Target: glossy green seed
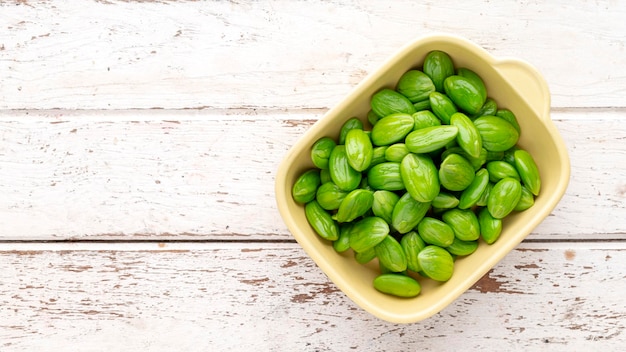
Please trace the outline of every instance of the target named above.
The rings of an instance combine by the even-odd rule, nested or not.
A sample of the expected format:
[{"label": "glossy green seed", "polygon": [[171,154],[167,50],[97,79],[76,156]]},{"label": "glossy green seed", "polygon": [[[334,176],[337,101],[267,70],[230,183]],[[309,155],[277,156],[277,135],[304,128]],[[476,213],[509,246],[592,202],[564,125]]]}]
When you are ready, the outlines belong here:
[{"label": "glossy green seed", "polygon": [[514,211],[523,211],[528,209],[534,205],[534,195],[530,192],[526,186],[522,185],[522,193],[519,201],[514,209]]},{"label": "glossy green seed", "polygon": [[337,212],[334,216],[334,219],[340,223],[349,222],[365,214],[369,209],[370,211],[374,199],[373,192],[363,189],[355,189],[349,193],[342,201]]},{"label": "glossy green seed", "polygon": [[401,234],[407,233],[415,228],[425,215],[430,207],[430,202],[422,202],[416,201],[408,192],[403,194],[394,207],[392,215],[392,227]]},{"label": "glossy green seed", "polygon": [[504,153],[503,158],[502,160],[512,165],[515,165],[515,159],[514,155],[515,151],[519,150],[521,149],[517,146],[514,146],[509,149],[503,152]]},{"label": "glossy green seed", "polygon": [[366,264],[373,260],[375,257],[376,259],[376,253],[374,247],[368,249],[361,252],[355,252],[354,257],[356,262],[360,264]]},{"label": "glossy green seed", "polygon": [[321,169],[320,172],[320,180],[322,185],[328,182],[332,182],[332,180],[330,176],[330,172],[329,169]]},{"label": "glossy green seed", "polygon": [[385,156],[386,152],[387,146],[381,146],[377,147],[374,147],[373,152],[372,159],[370,163],[369,167],[367,171],[376,165],[387,161]]},{"label": "glossy green seed", "polygon": [[328,137],[322,137],[316,141],[313,145],[311,149],[311,158],[315,166],[320,169],[328,169],[328,164],[330,156],[332,151],[336,145],[336,142],[332,138]]},{"label": "glossy green seed", "polygon": [[413,114],[416,110],[412,103],[408,98],[392,89],[384,88],[374,94],[370,102],[371,109],[379,116],[383,117],[396,113]]},{"label": "glossy green seed", "polygon": [[454,270],[454,261],[450,253],[446,250],[440,247],[432,245],[428,245],[418,253],[418,261],[423,273],[428,277],[436,281],[444,282],[450,279]]},{"label": "glossy green seed", "polygon": [[462,191],[468,187],[472,182],[475,176],[474,168],[468,160],[457,154],[449,154],[442,162],[438,171],[440,184],[449,191]]},{"label": "glossy green seed", "polygon": [[413,153],[427,153],[435,151],[442,148],[455,139],[458,133],[458,127],[449,125],[442,125],[438,126],[425,127],[411,132],[406,136],[405,144],[409,151]]},{"label": "glossy green seed", "polygon": [[428,97],[424,100],[420,101],[413,104],[416,111],[421,111],[430,109],[430,100]]},{"label": "glossy green seed", "polygon": [[315,199],[317,189],[321,182],[320,177],[320,173],[318,169],[311,169],[306,171],[297,179],[292,188],[292,196],[295,201],[299,203],[304,204],[314,199]]},{"label": "glossy green seed", "polygon": [[478,246],[478,240],[470,241],[462,241],[455,237],[451,245],[445,248],[449,252],[453,255],[460,256],[466,256],[471,254],[477,250]]},{"label": "glossy green seed", "polygon": [[438,92],[434,92],[429,95],[430,107],[433,113],[445,124],[449,124],[451,116],[458,111],[458,110],[452,100],[444,94]]},{"label": "glossy green seed", "polygon": [[494,114],[497,116],[506,120],[507,121],[521,134],[521,128],[518,122],[514,113],[507,109],[500,109]]},{"label": "glossy green seed", "polygon": [[407,260],[407,268],[412,271],[417,272],[421,271],[417,257],[418,253],[424,248],[426,247],[426,244],[416,231],[412,231],[402,236],[400,243],[405,253]]},{"label": "glossy green seed", "polygon": [[350,233],[354,223],[345,223],[340,226],[339,238],[333,242],[333,247],[336,252],[342,253],[350,249]]},{"label": "glossy green seed", "polygon": [[472,182],[466,189],[462,191],[459,202],[458,207],[461,209],[467,209],[473,207],[478,202],[488,185],[490,178],[490,174],[488,170],[483,168],[476,172],[475,176]]},{"label": "glossy green seed", "polygon": [[448,97],[452,100],[455,105],[465,112],[471,115],[478,113],[484,104],[486,99],[486,95],[485,90],[481,91],[480,87],[476,84],[474,80],[469,78],[457,75],[451,75],[444,82],[444,90]]},{"label": "glossy green seed", "polygon": [[428,155],[408,153],[402,160],[400,167],[402,180],[408,193],[416,200],[420,202],[430,202],[440,193],[440,187],[437,169],[432,159]]},{"label": "glossy green seed", "polygon": [[408,276],[401,274],[388,273],[377,276],[372,283],[375,289],[383,293],[395,296],[407,298],[418,296],[421,291],[421,287],[418,281]]},{"label": "glossy green seed", "polygon": [[371,249],[383,240],[389,233],[389,225],[382,218],[376,217],[367,217],[354,223],[354,225],[351,231],[350,240],[350,247],[356,252],[363,252],[369,249]]},{"label": "glossy green seed", "polygon": [[483,143],[483,147],[489,151],[505,151],[515,145],[519,139],[519,132],[508,121],[496,116],[483,116],[474,120],[474,124],[479,132]]},{"label": "glossy green seed", "polygon": [[382,117],[376,114],[373,110],[369,110],[368,114],[367,115],[367,119],[371,126],[374,126],[377,122],[377,121],[381,119]]},{"label": "glossy green seed", "polygon": [[541,187],[541,180],[538,168],[532,156],[525,150],[519,149],[514,152],[514,156],[515,166],[519,174],[521,179],[524,184],[531,192],[535,196],[539,195]]},{"label": "glossy green seed", "polygon": [[439,50],[433,50],[427,54],[424,60],[422,71],[431,78],[437,92],[444,92],[444,82],[446,78],[455,74],[454,65],[452,59],[446,52]]},{"label": "glossy green seed", "polygon": [[383,162],[369,169],[367,173],[367,179],[370,186],[371,187],[376,190],[384,190],[395,191],[404,190],[405,188],[401,175],[400,168],[400,163],[394,162]]},{"label": "glossy green seed", "polygon": [[408,98],[413,103],[415,103],[427,99],[430,93],[435,91],[435,85],[428,75],[418,70],[409,70],[401,76],[396,87],[397,91]]},{"label": "glossy green seed", "polygon": [[355,117],[353,117],[344,122],[340,130],[339,141],[338,145],[339,144],[345,144],[345,140],[348,132],[353,129],[358,129],[363,130],[363,122],[359,119]]},{"label": "glossy green seed", "polygon": [[483,208],[479,211],[478,216],[479,223],[481,230],[481,236],[484,241],[488,244],[492,244],[497,241],[502,231],[502,220],[493,217],[487,208]]},{"label": "glossy green seed", "polygon": [[454,231],[449,225],[442,221],[431,217],[424,217],[417,226],[419,236],[423,239],[425,243],[436,245],[440,247],[446,247],[452,244],[455,237]]},{"label": "glossy green seed", "polygon": [[447,211],[442,214],[442,220],[452,228],[456,237],[461,240],[466,241],[470,241],[477,240],[480,236],[480,228],[477,216],[471,209],[461,210],[463,209],[452,209]]},{"label": "glossy green seed", "polygon": [[433,208],[445,209],[449,209],[457,207],[459,203],[459,199],[450,193],[446,192],[441,192],[433,199],[432,204]]},{"label": "glossy green seed", "polygon": [[339,237],[339,227],[336,221],[332,219],[331,215],[318,204],[317,201],[313,200],[305,205],[305,215],[310,225],[319,236],[330,241],[336,241]]},{"label": "glossy green seed", "polygon": [[495,218],[502,219],[514,210],[521,197],[522,187],[519,181],[510,177],[502,179],[495,184],[490,191],[487,201],[487,207],[491,215]]},{"label": "glossy green seed", "polygon": [[389,146],[388,147],[385,151],[385,158],[387,161],[394,162],[401,162],[404,157],[405,156],[410,153],[405,144],[403,143],[396,143]]},{"label": "glossy green seed", "polygon": [[473,120],[474,119],[481,116],[492,115],[496,115],[498,108],[497,104],[494,99],[488,98],[485,101],[485,102],[479,111],[475,114],[470,116]]},{"label": "glossy green seed", "polygon": [[478,201],[477,200],[476,206],[483,207],[485,207],[487,204],[488,197],[490,193],[492,186],[493,188],[493,183],[489,182],[486,187]]},{"label": "glossy green seed", "polygon": [[470,69],[465,67],[460,67],[462,68],[458,68],[456,74],[466,79],[470,80],[479,92],[483,101],[487,100],[487,90],[483,80],[476,72]]},{"label": "glossy green seed", "polygon": [[438,119],[431,111],[427,110],[423,110],[417,112],[412,115],[414,120],[414,126],[413,130],[416,130],[427,127],[437,126],[441,125],[441,120]]},{"label": "glossy green seed", "polygon": [[393,272],[401,272],[407,270],[407,259],[403,249],[399,242],[392,236],[387,235],[385,239],[375,246],[375,251],[380,263]]},{"label": "glossy green seed", "polygon": [[489,152],[485,148],[481,148],[481,153],[480,151],[479,157],[475,158],[471,156],[460,147],[456,146],[454,147],[450,147],[443,151],[441,155],[441,160],[445,159],[448,155],[453,154],[457,154],[463,157],[468,160],[473,167],[476,172],[486,163]]},{"label": "glossy green seed", "polygon": [[400,198],[396,193],[390,191],[384,190],[378,190],[373,193],[374,199],[372,206],[372,210],[374,215],[382,218],[388,223],[392,223],[392,217],[393,209]]},{"label": "glossy green seed", "polygon": [[340,188],[332,182],[327,182],[321,185],[317,190],[315,198],[321,207],[326,210],[334,210],[338,209],[340,205],[349,192],[341,190]]},{"label": "glossy green seed", "polygon": [[346,152],[345,145],[337,145],[331,153],[329,160],[329,167],[331,179],[341,190],[350,191],[357,188],[361,182],[362,174],[350,166]]},{"label": "glossy green seed", "polygon": [[482,139],[474,123],[463,113],[456,113],[451,116],[450,124],[458,127],[458,133],[456,139],[459,146],[469,155],[474,158],[479,158],[482,150]]},{"label": "glossy green seed", "polygon": [[373,145],[380,146],[390,145],[401,141],[405,138],[407,134],[413,130],[414,122],[412,115],[403,113],[398,113],[394,114],[388,115],[378,121],[371,131],[371,138]]},{"label": "glossy green seed", "polygon": [[346,135],[345,142],[345,146],[348,162],[352,168],[359,172],[367,169],[372,161],[373,155],[373,146],[369,137],[362,129],[351,129]]},{"label": "glossy green seed", "polygon": [[511,177],[517,179],[515,180],[520,180],[520,176],[515,167],[512,165],[504,161],[491,161],[486,164],[486,167],[489,172],[490,181],[495,183],[502,179],[506,177]]}]

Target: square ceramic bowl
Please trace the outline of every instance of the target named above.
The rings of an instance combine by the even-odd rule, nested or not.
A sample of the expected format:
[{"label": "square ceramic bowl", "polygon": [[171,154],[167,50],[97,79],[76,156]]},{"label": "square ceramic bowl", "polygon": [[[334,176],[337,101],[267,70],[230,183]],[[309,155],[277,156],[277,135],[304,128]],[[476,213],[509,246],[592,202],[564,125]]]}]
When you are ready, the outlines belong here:
[{"label": "square ceramic bowl", "polygon": [[[569,182],[570,168],[566,147],[550,117],[550,94],[544,78],[531,65],[516,59],[495,58],[482,48],[463,38],[447,35],[430,35],[416,40],[403,47],[359,84],[336,106],[331,109],[306,132],[288,152],[277,171],[275,188],[278,208],[285,223],[299,244],[336,286],[360,307],[378,318],[395,323],[408,323],[420,321],[438,313],[474,284],[515,247],[551,212],[563,196]],[[291,196],[291,188],[297,178],[304,170],[313,167],[310,157],[310,148],[316,140],[324,136],[337,138],[342,124],[351,117],[358,117],[369,127],[366,117],[370,107],[369,103],[372,95],[382,88],[394,88],[401,75],[412,68],[421,68],[425,55],[432,50],[442,50],[450,55],[456,67],[467,67],[480,75],[486,84],[488,95],[494,99],[500,108],[508,108],[517,116],[522,131],[518,145],[530,152],[535,159],[542,179],[542,189],[533,206],[528,210],[510,215],[504,221],[500,238],[492,246],[482,242],[473,254],[456,260],[453,277],[444,284],[417,277],[423,289],[416,298],[400,298],[380,293],[373,288],[372,281],[379,274],[377,262],[362,266],[355,261],[351,249],[341,254],[334,251],[331,243],[319,237],[306,221],[303,205],[296,204]]]}]

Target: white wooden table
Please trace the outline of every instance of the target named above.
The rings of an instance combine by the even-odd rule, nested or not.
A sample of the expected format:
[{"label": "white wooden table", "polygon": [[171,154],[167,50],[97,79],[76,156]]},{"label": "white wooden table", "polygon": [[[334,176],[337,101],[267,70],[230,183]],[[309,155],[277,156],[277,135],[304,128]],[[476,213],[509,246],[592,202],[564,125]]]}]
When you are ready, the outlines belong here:
[{"label": "white wooden table", "polygon": [[[626,345],[626,26],[626,3],[618,1],[486,2],[473,0],[436,2],[398,1],[86,1],[0,0],[0,351],[335,351],[482,350],[619,351]],[[572,165],[571,185],[555,211],[514,251],[444,311],[418,324],[396,325],[376,319],[353,304],[326,278],[289,234],[274,206],[274,172],[289,147],[317,120],[392,53],[412,39],[435,30],[465,36],[497,56],[514,56],[530,62],[544,74],[552,93],[552,116],[568,147]]]}]

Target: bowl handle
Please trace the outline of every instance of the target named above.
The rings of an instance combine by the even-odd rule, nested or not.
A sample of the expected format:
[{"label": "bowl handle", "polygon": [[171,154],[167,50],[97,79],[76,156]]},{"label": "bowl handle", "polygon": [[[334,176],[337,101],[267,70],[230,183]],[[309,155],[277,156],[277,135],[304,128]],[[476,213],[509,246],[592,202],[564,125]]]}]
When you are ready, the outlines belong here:
[{"label": "bowl handle", "polygon": [[550,119],[550,108],[551,102],[549,89],[547,83],[540,73],[532,66],[524,61],[513,59],[506,59],[497,62],[494,66],[499,73],[507,80],[518,93],[522,97],[528,101],[537,103],[530,104],[534,112],[540,117],[549,121]]}]

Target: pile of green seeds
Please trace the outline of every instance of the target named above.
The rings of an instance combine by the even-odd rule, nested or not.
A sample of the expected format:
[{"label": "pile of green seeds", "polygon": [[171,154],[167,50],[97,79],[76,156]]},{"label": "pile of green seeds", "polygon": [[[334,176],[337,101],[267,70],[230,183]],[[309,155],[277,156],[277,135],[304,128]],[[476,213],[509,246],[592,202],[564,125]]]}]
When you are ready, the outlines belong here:
[{"label": "pile of green seeds", "polygon": [[317,234],[328,241],[338,253],[352,250],[356,262],[365,264],[377,258],[381,273],[373,280],[373,287],[381,292],[401,297],[415,297],[422,291],[418,277],[444,282],[453,277],[455,258],[472,254],[482,242],[492,244],[498,239],[502,230],[502,219],[513,212],[523,211],[532,207],[541,187],[539,172],[532,156],[517,145],[521,131],[516,116],[512,111],[498,107],[496,101],[488,96],[486,87],[480,76],[468,68],[454,66],[452,59],[447,53],[438,50],[427,53],[421,68],[407,71],[399,80],[395,88],[382,88],[370,98],[371,111],[361,119],[353,116],[342,125],[338,139],[323,136],[311,146],[311,158],[315,167],[305,171],[297,179],[292,189],[293,200],[303,205],[308,222]]}]

